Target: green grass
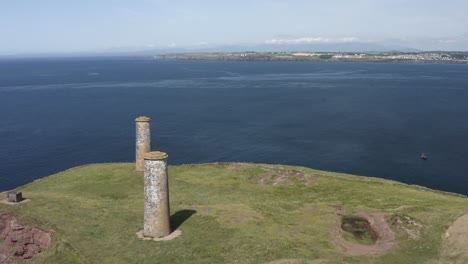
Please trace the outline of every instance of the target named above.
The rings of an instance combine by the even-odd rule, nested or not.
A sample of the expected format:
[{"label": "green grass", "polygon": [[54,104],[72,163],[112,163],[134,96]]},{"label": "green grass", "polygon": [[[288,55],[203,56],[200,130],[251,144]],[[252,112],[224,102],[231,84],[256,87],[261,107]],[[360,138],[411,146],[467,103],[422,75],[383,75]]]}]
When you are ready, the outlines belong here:
[{"label": "green grass", "polygon": [[[168,242],[140,241],[134,234],[143,228],[143,175],[135,172],[133,164],[96,164],[78,167],[59,173],[18,188],[31,202],[14,206],[0,205],[0,213],[10,213],[16,215],[22,224],[31,224],[52,232],[54,240],[51,248],[36,258],[36,263],[265,263],[281,259],[300,259],[305,260],[324,259],[331,263],[423,263],[438,256],[443,234],[452,222],[468,211],[468,199],[463,196],[441,192],[381,179],[326,172],[299,167],[230,163],[173,166],[169,168],[171,219],[172,224],[182,231],[182,236]],[[390,220],[403,214],[408,219],[417,219],[422,225],[419,239],[410,239],[401,234],[397,246],[388,255],[380,257],[350,256],[336,248],[332,238],[332,231],[335,226],[338,208],[350,215],[357,210],[380,211],[386,212]],[[275,186],[257,183],[252,179],[265,172],[263,168],[284,169],[293,169],[320,176],[319,180],[312,186],[306,187],[298,181],[296,186]]]}]

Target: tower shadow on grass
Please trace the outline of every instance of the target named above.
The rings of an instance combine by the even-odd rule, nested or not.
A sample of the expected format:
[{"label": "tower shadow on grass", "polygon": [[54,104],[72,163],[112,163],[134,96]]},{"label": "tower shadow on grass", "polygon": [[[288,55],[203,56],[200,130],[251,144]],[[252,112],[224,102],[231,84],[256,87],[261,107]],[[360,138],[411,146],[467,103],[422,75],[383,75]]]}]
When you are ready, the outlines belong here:
[{"label": "tower shadow on grass", "polygon": [[171,227],[172,231],[176,230],[177,229],[187,220],[194,214],[198,211],[195,210],[188,209],[184,210],[181,210],[171,215],[170,220]]}]

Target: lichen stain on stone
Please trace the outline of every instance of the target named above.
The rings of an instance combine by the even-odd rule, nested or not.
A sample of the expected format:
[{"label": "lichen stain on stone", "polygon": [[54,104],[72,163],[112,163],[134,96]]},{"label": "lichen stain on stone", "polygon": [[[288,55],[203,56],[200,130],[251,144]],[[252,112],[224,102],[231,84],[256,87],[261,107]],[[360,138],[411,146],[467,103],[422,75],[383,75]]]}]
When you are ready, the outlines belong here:
[{"label": "lichen stain on stone", "polygon": [[170,224],[169,217],[170,219],[169,197],[168,188],[167,165],[166,160],[145,160],[144,187],[145,204],[144,211],[144,232],[145,236],[161,237],[166,236],[170,233]]},{"label": "lichen stain on stone", "polygon": [[136,171],[143,171],[144,169],[144,156],[146,153],[151,151],[150,125],[150,123],[148,122],[137,122],[136,125],[136,145],[135,149],[136,155],[135,160],[136,158]]}]

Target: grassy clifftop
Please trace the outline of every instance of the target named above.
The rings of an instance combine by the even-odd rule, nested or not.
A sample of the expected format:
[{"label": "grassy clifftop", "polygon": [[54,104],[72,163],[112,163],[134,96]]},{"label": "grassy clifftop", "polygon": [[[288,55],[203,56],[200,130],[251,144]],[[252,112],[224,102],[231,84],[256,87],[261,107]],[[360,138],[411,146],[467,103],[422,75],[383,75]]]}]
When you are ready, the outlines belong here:
[{"label": "grassy clifftop", "polygon": [[[456,249],[464,246],[463,241],[449,241],[446,232],[452,223],[468,212],[468,199],[462,196],[440,192],[381,179],[318,171],[306,168],[275,165],[228,163],[173,166],[169,168],[171,219],[172,226],[182,231],[182,235],[174,240],[161,242],[139,240],[135,234],[143,228],[143,178],[141,173],[134,172],[134,164],[96,164],[74,168],[31,183],[18,189],[23,192],[30,202],[13,206],[0,204],[0,214],[14,215],[22,224],[35,226],[52,233],[53,241],[49,249],[29,261],[36,263],[441,263],[464,263],[466,255]],[[375,224],[379,238],[375,241],[369,240],[365,233],[347,233],[340,229],[343,218],[349,219],[359,216],[378,222],[381,215],[395,238],[390,237],[385,250],[377,252],[365,250],[374,247],[379,247],[382,236],[379,224]],[[447,242],[459,244],[447,246]]]}]

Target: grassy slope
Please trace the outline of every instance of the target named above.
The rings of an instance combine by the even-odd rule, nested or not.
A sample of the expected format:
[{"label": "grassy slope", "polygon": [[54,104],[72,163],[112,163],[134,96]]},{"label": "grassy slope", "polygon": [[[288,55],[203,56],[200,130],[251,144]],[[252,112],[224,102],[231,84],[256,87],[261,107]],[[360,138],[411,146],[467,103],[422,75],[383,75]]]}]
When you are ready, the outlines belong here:
[{"label": "grassy slope", "polygon": [[[167,242],[139,241],[134,233],[142,229],[143,217],[143,175],[133,171],[133,164],[117,164],[97,164],[73,168],[19,188],[32,202],[12,207],[0,204],[0,213],[8,212],[17,215],[22,223],[39,225],[43,230],[53,230],[54,245],[36,260],[41,263],[262,263],[280,259],[327,259],[331,263],[409,263],[421,263],[437,257],[441,243],[441,236],[453,221],[468,211],[468,199],[464,197],[438,192],[385,180],[312,170],[307,168],[293,167],[298,170],[320,175],[320,180],[313,186],[274,186],[255,183],[252,178],[264,172],[262,167],[279,168],[292,168],[285,166],[242,164],[210,164],[173,166],[169,168],[171,209],[173,225],[178,225],[183,234],[174,240]],[[382,257],[350,256],[335,248],[331,234],[335,221],[334,209],[345,208],[348,213],[357,210],[381,210],[389,214],[402,213],[409,215],[424,225],[420,240],[400,239],[398,246],[389,254]],[[198,211],[181,224],[189,214],[189,209]]]}]

